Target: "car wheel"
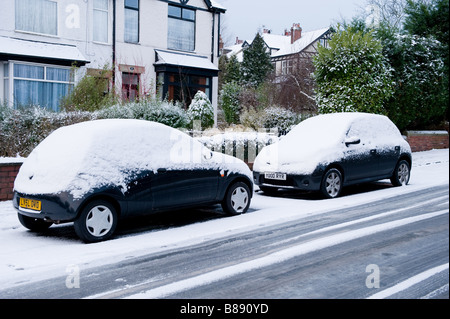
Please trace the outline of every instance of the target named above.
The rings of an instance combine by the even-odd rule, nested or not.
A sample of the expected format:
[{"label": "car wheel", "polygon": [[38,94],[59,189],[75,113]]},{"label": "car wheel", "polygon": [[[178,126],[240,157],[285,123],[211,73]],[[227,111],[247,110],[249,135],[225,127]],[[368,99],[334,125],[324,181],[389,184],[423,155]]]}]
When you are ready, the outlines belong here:
[{"label": "car wheel", "polygon": [[327,170],[323,177],[321,185],[321,191],[323,195],[327,198],[335,198],[339,196],[341,192],[342,188],[342,175],[340,171],[337,169],[334,168]]},{"label": "car wheel", "polygon": [[245,183],[241,182],[236,182],[230,186],[228,190],[222,203],[222,207],[224,212],[230,215],[235,215],[242,214],[246,212],[250,204],[251,196],[249,188]]},{"label": "car wheel", "polygon": [[110,238],[114,232],[117,225],[118,217],[117,211],[110,202],[103,200],[94,200],[84,207],[80,215],[74,223],[74,227],[77,234],[83,241],[89,243],[102,241]]},{"label": "car wheel", "polygon": [[48,222],[41,219],[25,216],[19,213],[18,214],[18,218],[21,224],[26,228],[32,231],[39,232],[45,231],[46,230],[53,224],[52,222]]},{"label": "car wheel", "polygon": [[410,166],[408,162],[404,160],[402,160],[397,163],[393,175],[391,178],[391,182],[394,186],[398,186],[407,185],[409,181],[410,177]]}]

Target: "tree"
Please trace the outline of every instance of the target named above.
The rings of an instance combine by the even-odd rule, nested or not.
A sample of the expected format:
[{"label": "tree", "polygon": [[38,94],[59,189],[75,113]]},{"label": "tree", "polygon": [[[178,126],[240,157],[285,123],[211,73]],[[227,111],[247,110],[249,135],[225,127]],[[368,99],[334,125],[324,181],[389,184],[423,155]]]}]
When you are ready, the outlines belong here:
[{"label": "tree", "polygon": [[314,77],[316,81],[316,99],[320,113],[345,112],[353,112],[357,111],[382,114],[386,113],[384,106],[385,102],[392,96],[393,92],[392,70],[383,54],[381,42],[375,39],[370,31],[366,33],[352,29],[341,30],[339,26],[329,43],[329,48],[319,46],[318,53],[314,58]]},{"label": "tree", "polygon": [[201,121],[201,128],[207,128],[213,126],[214,122],[214,111],[213,107],[206,94],[202,91],[198,91],[195,95],[189,107],[187,112],[191,122],[197,120]]},{"label": "tree", "polygon": [[448,89],[447,85],[448,81],[444,81],[445,69],[444,61],[440,54],[440,42],[431,38],[426,38],[415,35],[397,35],[394,39],[385,41],[385,51],[394,69],[395,91],[393,96],[386,105],[387,112],[389,116],[401,130],[408,128],[421,128],[442,121],[444,115],[448,104]]},{"label": "tree", "polygon": [[244,50],[243,56],[243,60],[241,66],[241,78],[244,84],[251,85],[249,86],[257,87],[266,80],[266,78],[273,69],[273,64],[272,66],[270,55],[267,51],[266,45],[263,39],[259,33],[258,33],[250,46]]},{"label": "tree", "polygon": [[230,82],[225,84],[224,84],[222,89],[220,93],[220,104],[224,112],[226,122],[230,124],[232,123],[236,124],[239,123],[239,117],[241,109],[241,104],[239,98],[241,91],[241,87],[238,83],[234,82]]}]

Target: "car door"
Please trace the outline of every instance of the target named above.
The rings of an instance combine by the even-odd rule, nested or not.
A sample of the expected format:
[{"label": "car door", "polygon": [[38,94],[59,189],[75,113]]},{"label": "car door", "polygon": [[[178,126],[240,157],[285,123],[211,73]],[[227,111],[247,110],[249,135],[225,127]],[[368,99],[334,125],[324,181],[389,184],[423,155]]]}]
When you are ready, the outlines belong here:
[{"label": "car door", "polygon": [[376,146],[373,141],[372,135],[368,130],[367,124],[363,120],[359,119],[351,124],[345,138],[344,144],[345,144],[344,158],[343,162],[345,171],[344,173],[346,182],[355,182],[369,178],[377,174],[379,168],[378,155],[378,151]]},{"label": "car door", "polygon": [[183,169],[179,170],[167,169],[161,168],[153,176],[151,184],[151,190],[153,201],[153,208],[158,209],[173,208],[199,204],[214,201],[217,194],[219,174],[218,170],[208,169]]}]

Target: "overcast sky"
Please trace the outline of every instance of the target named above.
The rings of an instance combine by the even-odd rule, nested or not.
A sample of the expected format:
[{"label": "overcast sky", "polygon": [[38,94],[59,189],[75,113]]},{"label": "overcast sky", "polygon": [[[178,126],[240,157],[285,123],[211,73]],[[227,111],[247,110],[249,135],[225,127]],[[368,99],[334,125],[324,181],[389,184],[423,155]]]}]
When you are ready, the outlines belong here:
[{"label": "overcast sky", "polygon": [[227,11],[222,18],[222,23],[224,23],[223,36],[227,45],[232,45],[237,37],[250,40],[254,38],[257,31],[263,27],[270,29],[273,34],[282,34],[285,29],[290,29],[293,23],[299,23],[305,32],[323,28],[344,20],[348,20],[362,12],[367,2],[366,0],[217,0],[221,5],[227,8]]}]

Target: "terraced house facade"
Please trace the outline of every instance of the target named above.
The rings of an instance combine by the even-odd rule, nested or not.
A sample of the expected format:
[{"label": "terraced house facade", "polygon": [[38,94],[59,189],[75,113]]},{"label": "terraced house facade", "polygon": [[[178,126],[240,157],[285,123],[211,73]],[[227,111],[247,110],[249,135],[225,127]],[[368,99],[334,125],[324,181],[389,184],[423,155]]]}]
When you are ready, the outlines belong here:
[{"label": "terraced house facade", "polygon": [[114,86],[124,99],[131,100],[156,91],[164,98],[188,104],[198,90],[204,91],[217,108],[217,96],[219,44],[221,16],[227,10],[215,1],[207,0],[3,0],[0,12],[0,102],[16,108],[31,105],[37,105],[58,111],[59,101],[85,75],[104,77],[110,91]]}]

